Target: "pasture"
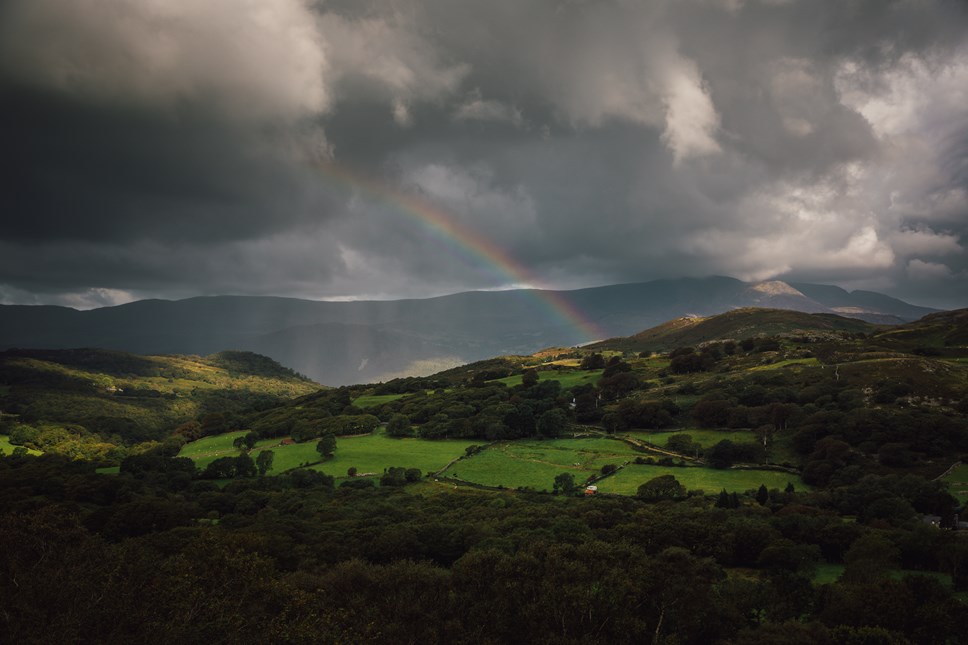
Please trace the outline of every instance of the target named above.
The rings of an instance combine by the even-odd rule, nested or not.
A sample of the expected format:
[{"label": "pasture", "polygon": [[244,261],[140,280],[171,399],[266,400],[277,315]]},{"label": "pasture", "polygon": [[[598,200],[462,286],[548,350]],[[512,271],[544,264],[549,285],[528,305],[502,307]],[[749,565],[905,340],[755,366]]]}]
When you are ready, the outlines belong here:
[{"label": "pasture", "polygon": [[211,462],[220,457],[238,455],[239,451],[233,446],[233,442],[237,437],[245,435],[247,431],[236,431],[217,435],[209,436],[186,444],[182,447],[177,456],[191,458],[199,469],[204,469]]},{"label": "pasture", "polygon": [[951,470],[943,479],[949,486],[949,493],[963,503],[968,502],[968,464],[962,463]]},{"label": "pasture", "polygon": [[360,475],[367,473],[382,474],[385,468],[394,467],[417,468],[424,473],[436,471],[444,467],[452,460],[464,454],[467,447],[482,442],[477,441],[449,439],[445,440],[428,440],[412,438],[395,438],[387,436],[382,430],[372,434],[355,436],[342,436],[337,438],[337,447],[333,458],[311,467],[336,477],[345,477],[348,468],[355,467]]},{"label": "pasture", "polygon": [[[334,456],[322,463],[316,448],[316,440],[285,445],[281,445],[282,438],[271,438],[258,441],[250,454],[254,459],[261,450],[272,450],[274,455],[272,468],[268,474],[280,474],[287,470],[307,464],[313,464],[312,468],[342,478],[349,467],[356,467],[359,473],[382,473],[385,468],[396,466],[418,468],[424,472],[432,472],[444,467],[450,461],[464,454],[467,447],[481,441],[453,440],[426,440],[407,438],[401,439],[388,437],[381,430],[370,435],[348,436],[337,437],[337,448]],[[239,451],[233,445],[233,441],[247,432],[237,431],[200,439],[183,446],[178,456],[192,458],[198,468],[203,469],[212,461],[219,457],[239,455]]]},{"label": "pasture", "polygon": [[[661,474],[673,474],[689,490],[701,489],[712,495],[722,490],[742,492],[764,484],[769,488],[783,489],[789,481],[799,490],[807,488],[798,476],[781,472],[749,470],[721,470],[699,467],[668,467],[630,463],[643,454],[623,442],[605,437],[545,440],[523,440],[503,442],[488,447],[472,457],[453,462],[443,474],[474,483],[511,488],[528,487],[537,490],[551,490],[556,476],[564,472],[573,474],[577,484],[583,484],[590,476],[597,475],[605,464],[628,465],[616,474],[601,481],[598,486],[602,492],[634,495],[641,484]],[[260,440],[250,454],[255,458],[260,450],[273,450],[274,462],[269,474],[277,474],[305,465],[338,478],[345,477],[348,469],[354,466],[360,475],[369,473],[379,475],[388,467],[418,468],[424,473],[435,472],[464,454],[468,446],[482,444],[480,440],[430,440],[389,437],[382,430],[368,435],[338,437],[335,456],[321,463],[313,441],[297,444],[281,445],[281,438]],[[201,439],[184,446],[178,456],[192,458],[200,469],[218,457],[238,455],[231,442],[245,432],[238,431]],[[735,434],[713,431],[694,431],[699,435]]]},{"label": "pasture", "polygon": [[724,489],[728,492],[741,492],[758,489],[762,483],[769,489],[784,489],[788,483],[792,483],[797,490],[802,491],[809,488],[796,474],[775,471],[720,469],[700,467],[668,467],[653,465],[630,464],[617,473],[597,483],[600,492],[627,495],[636,495],[639,486],[660,475],[672,474],[688,490],[702,490],[707,494],[715,494]]},{"label": "pasture", "polygon": [[[597,382],[601,376],[603,370],[578,370],[574,371],[537,371],[539,382],[552,380],[557,381],[561,384],[562,389],[568,389],[578,385],[589,383],[593,384]],[[517,374],[488,382],[495,383],[503,383],[509,387],[513,387],[522,384],[522,374]]]},{"label": "pasture", "polygon": [[373,394],[366,394],[358,397],[351,402],[356,408],[364,409],[381,406],[386,403],[394,401],[409,395],[407,394],[385,394],[381,395]]},{"label": "pasture", "polygon": [[[11,455],[15,449],[19,447],[10,443],[8,435],[0,435],[0,451],[7,455]],[[42,454],[40,451],[28,448],[28,454],[36,456]]]},{"label": "pasture", "polygon": [[751,367],[747,370],[752,372],[773,370],[792,367],[819,367],[820,363],[817,358],[812,357],[810,358],[801,358],[782,360],[773,363]]},{"label": "pasture", "polygon": [[641,454],[625,443],[605,438],[595,437],[579,439],[525,440],[499,443],[469,458],[455,463],[442,474],[467,481],[492,486],[504,486],[508,488],[529,487],[538,490],[551,490],[556,476],[564,472],[573,474],[577,483],[581,484],[590,476],[599,473],[602,466],[609,464],[621,464],[632,460]]},{"label": "pasture", "polygon": [[625,433],[634,438],[656,444],[662,447],[666,447],[670,438],[678,434],[685,434],[690,436],[692,440],[703,448],[708,448],[723,440],[729,440],[735,443],[755,443],[758,438],[749,430],[715,430],[692,428],[687,428],[682,430],[668,431],[658,431],[652,432],[638,431]]}]

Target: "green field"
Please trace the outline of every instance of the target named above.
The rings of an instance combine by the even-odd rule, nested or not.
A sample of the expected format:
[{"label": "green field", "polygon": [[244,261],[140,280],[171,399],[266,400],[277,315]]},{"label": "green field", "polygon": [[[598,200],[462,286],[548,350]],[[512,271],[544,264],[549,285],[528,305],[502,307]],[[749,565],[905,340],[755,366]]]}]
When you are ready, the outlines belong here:
[{"label": "green field", "polygon": [[569,472],[574,475],[577,483],[583,483],[592,472],[578,467],[567,467],[546,463],[525,461],[509,455],[499,447],[493,447],[470,458],[457,462],[442,474],[480,484],[492,486],[504,486],[509,488],[528,487],[537,490],[551,490],[556,476],[564,472]]},{"label": "green field", "polygon": [[714,494],[724,489],[730,492],[742,492],[758,488],[762,483],[769,489],[784,489],[788,482],[793,484],[798,491],[810,488],[796,475],[783,472],[752,470],[722,470],[700,467],[670,467],[630,464],[625,468],[598,483],[600,492],[628,495],[635,495],[639,486],[660,475],[672,474],[688,490],[702,490],[707,494]]},{"label": "green field", "polygon": [[962,503],[968,502],[968,464],[960,464],[944,477],[943,481],[949,483],[949,492]]},{"label": "green field", "polygon": [[213,436],[204,437],[196,441],[184,445],[177,456],[191,458],[196,462],[196,466],[201,469],[206,467],[208,463],[220,457],[238,455],[239,451],[232,446],[235,438],[245,435],[246,431],[236,431]]},{"label": "green field", "polygon": [[[597,382],[601,376],[603,370],[588,370],[580,371],[538,371],[539,381],[555,380],[559,382],[564,390],[586,383],[593,384]],[[509,388],[522,384],[522,375],[519,374],[493,380],[488,382],[496,383],[497,382],[506,384]]]},{"label": "green field", "polygon": [[[254,459],[261,450],[271,449],[274,454],[273,468],[268,473],[278,474],[286,470],[308,463],[319,461],[320,457],[315,448],[317,442],[311,441],[300,444],[280,445],[281,437],[258,441],[250,454]],[[185,445],[179,453],[179,457],[188,457],[194,460],[198,469],[203,469],[211,462],[220,457],[235,456],[241,453],[232,445],[235,438],[245,435],[246,431],[237,431],[203,438]]]},{"label": "green field", "polygon": [[805,367],[815,367],[820,365],[818,359],[814,358],[799,358],[797,359],[790,359],[780,361],[766,365],[757,366],[749,368],[749,371],[761,371],[778,369],[796,366]]},{"label": "green field", "polygon": [[843,573],[844,565],[840,564],[833,564],[825,562],[818,565],[815,571],[813,579],[814,584],[818,585],[835,583]]},{"label": "green field", "polygon": [[418,468],[424,473],[436,471],[444,467],[452,460],[464,454],[467,447],[475,444],[480,445],[482,441],[454,440],[424,440],[412,438],[391,438],[381,432],[368,435],[337,437],[337,451],[332,458],[312,468],[337,477],[345,476],[348,468],[356,467],[359,475],[367,473],[382,474],[385,468],[392,467]]},{"label": "green field", "polygon": [[599,473],[602,466],[608,464],[621,464],[632,460],[641,454],[625,443],[610,439],[597,437],[580,439],[528,440],[500,443],[468,459],[455,463],[444,474],[480,484],[512,488],[529,487],[539,490],[551,490],[555,476],[564,472],[571,472],[578,483],[583,483],[589,476]]},{"label": "green field", "polygon": [[[697,467],[682,468],[640,465],[629,463],[642,454],[623,442],[603,437],[577,439],[523,440],[497,444],[472,457],[454,463],[443,474],[479,484],[511,488],[530,487],[539,490],[550,490],[557,475],[563,472],[572,473],[579,484],[608,464],[629,464],[624,470],[600,483],[601,492],[634,495],[641,484],[658,475],[672,473],[689,490],[701,489],[711,494],[722,490],[742,492],[764,484],[769,488],[783,489],[789,481],[801,491],[806,487],[798,476],[775,471],[720,470]],[[445,440],[433,441],[410,438],[401,439],[388,437],[382,431],[368,435],[338,437],[336,454],[321,464],[313,440],[300,444],[280,445],[280,438],[259,441],[251,454],[255,457],[260,450],[271,449],[275,455],[271,475],[307,464],[330,475],[343,478],[348,468],[355,467],[359,474],[382,474],[385,468],[396,466],[419,469],[424,473],[436,471],[463,454],[468,446],[481,443],[467,440]],[[231,442],[245,432],[239,431],[201,439],[183,447],[178,456],[193,458],[200,469],[217,458],[239,454]],[[714,431],[696,431],[701,433],[718,434]]]},{"label": "green field", "polygon": [[[258,441],[250,454],[255,458],[259,451],[268,449],[274,452],[273,466],[268,474],[279,474],[287,470],[307,464],[313,464],[313,468],[338,477],[344,476],[349,467],[356,467],[360,474],[369,473],[382,474],[385,468],[396,466],[420,469],[424,472],[431,472],[442,468],[453,459],[464,454],[467,447],[481,442],[461,440],[442,440],[398,439],[389,437],[381,432],[368,435],[338,437],[336,453],[333,458],[319,464],[320,457],[316,450],[316,440],[280,446],[281,437]],[[200,469],[218,457],[239,455],[239,451],[231,445],[235,438],[244,435],[244,430],[205,438],[185,445],[178,456],[192,458]]]},{"label": "green field", "polygon": [[363,395],[357,398],[352,402],[355,407],[363,409],[382,406],[384,404],[407,396],[407,394],[386,394],[382,395]]},{"label": "green field", "polygon": [[[0,435],[0,451],[9,456],[18,446],[11,444],[7,435]],[[28,454],[37,455],[43,454],[39,451],[28,448]]]},{"label": "green field", "polygon": [[669,438],[677,434],[686,434],[692,437],[693,442],[704,448],[710,447],[723,440],[729,440],[735,443],[753,443],[757,440],[754,434],[748,430],[726,431],[688,428],[675,431],[651,432],[632,432],[626,433],[631,437],[656,444],[663,447],[667,445]]}]

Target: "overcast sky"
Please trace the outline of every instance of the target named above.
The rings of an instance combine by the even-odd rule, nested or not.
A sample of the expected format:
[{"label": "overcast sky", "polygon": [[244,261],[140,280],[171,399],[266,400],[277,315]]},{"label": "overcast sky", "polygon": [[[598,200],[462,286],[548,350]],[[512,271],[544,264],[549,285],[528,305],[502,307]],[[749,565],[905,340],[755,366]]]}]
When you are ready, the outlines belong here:
[{"label": "overcast sky", "polygon": [[533,285],[565,288],[703,275],[810,281],[886,292],[919,304],[968,307],[968,4],[961,0],[487,0],[0,0],[0,302],[99,306],[148,297],[175,298],[206,294],[272,294],[312,298],[409,297],[512,285],[520,281],[438,235],[399,204],[405,194],[444,214],[464,236],[492,246],[527,269]]}]

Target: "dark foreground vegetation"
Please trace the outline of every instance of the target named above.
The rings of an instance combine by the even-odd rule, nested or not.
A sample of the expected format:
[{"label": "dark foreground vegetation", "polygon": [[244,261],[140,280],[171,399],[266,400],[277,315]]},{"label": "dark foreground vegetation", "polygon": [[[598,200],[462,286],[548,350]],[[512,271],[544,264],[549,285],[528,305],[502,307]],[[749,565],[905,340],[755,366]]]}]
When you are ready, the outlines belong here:
[{"label": "dark foreground vegetation", "polygon": [[[960,534],[913,522],[896,525],[845,520],[843,513],[858,513],[874,498],[919,506],[942,494],[938,486],[925,486],[916,499],[906,500],[908,483],[896,478],[866,477],[856,484],[820,493],[774,493],[762,503],[742,495],[736,508],[718,508],[715,496],[653,502],[627,497],[574,497],[445,489],[428,482],[412,488],[333,488],[332,478],[309,471],[232,483],[223,488],[192,478],[187,460],[160,457],[139,475],[99,476],[86,464],[49,457],[6,457],[0,464],[0,640],[7,642],[242,642],[525,643],[644,642],[667,643],[964,643],[968,608],[951,590],[968,588],[968,542]],[[843,575],[833,584],[815,584],[816,568],[823,563],[843,564]]]}]

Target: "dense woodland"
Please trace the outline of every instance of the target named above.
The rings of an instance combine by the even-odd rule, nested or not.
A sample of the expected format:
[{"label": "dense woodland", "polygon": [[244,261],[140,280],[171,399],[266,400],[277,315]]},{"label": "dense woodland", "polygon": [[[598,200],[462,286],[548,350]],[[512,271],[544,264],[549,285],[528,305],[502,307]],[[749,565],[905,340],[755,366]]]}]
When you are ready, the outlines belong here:
[{"label": "dense woodland", "polygon": [[[657,501],[617,497],[574,498],[566,496],[395,488],[333,488],[332,479],[309,471],[238,481],[222,488],[193,478],[187,461],[160,456],[148,470],[111,477],[95,475],[89,465],[56,457],[8,457],[0,463],[2,638],[7,642],[174,641],[464,642],[889,643],[964,642],[968,606],[931,572],[948,572],[958,589],[968,588],[968,543],[961,534],[902,519],[864,517],[876,500],[926,511],[944,495],[938,484],[869,475],[854,483],[811,494],[773,491],[762,504],[744,496],[734,509],[703,496]],[[827,561],[845,565],[840,581],[819,586],[813,582],[816,567]],[[845,522],[842,514],[857,514],[857,522]]]},{"label": "dense woodland", "polygon": [[[662,336],[660,349],[635,340],[489,360],[429,377],[323,390],[248,354],[203,360],[208,369],[179,375],[135,357],[71,356],[25,352],[5,357],[0,378],[3,430],[12,445],[44,450],[43,457],[18,453],[0,459],[0,636],[4,642],[256,641],[520,643],[960,643],[968,640],[968,530],[952,530],[968,517],[940,476],[960,460],[968,463],[968,384],[963,311],[896,328],[810,329],[799,317],[784,331],[772,315],[770,333],[728,327],[714,338]],[[688,491],[670,474],[645,483],[636,496],[585,496],[571,474],[555,480],[553,493],[450,486],[401,467],[371,478],[303,468],[278,472],[250,449],[257,440],[276,437],[339,452],[337,438],[379,429],[391,437],[462,438],[486,444],[595,433],[604,437],[685,428],[744,433],[750,441],[694,442],[686,429],[660,454],[643,444],[640,460],[718,469],[769,468],[798,473],[811,490]],[[145,417],[123,433],[91,416],[70,420],[77,400],[69,392],[111,403],[133,398]],[[214,461],[205,471],[177,453],[188,442],[229,430],[246,430],[235,442],[238,455]],[[72,453],[48,437],[76,426],[76,436],[108,447]],[[152,402],[181,403],[194,403],[177,414]],[[193,396],[182,382],[210,378]],[[120,465],[117,475],[96,474],[96,466]]]}]

